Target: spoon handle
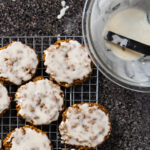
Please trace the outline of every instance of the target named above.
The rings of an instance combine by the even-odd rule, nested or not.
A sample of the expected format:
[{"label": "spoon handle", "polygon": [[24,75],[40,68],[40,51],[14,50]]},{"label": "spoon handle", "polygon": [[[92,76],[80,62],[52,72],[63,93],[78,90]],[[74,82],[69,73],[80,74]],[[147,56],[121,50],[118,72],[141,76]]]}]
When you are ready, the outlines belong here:
[{"label": "spoon handle", "polygon": [[120,46],[120,47],[127,48],[142,54],[146,55],[150,55],[150,46],[139,42],[123,36],[110,31],[108,31],[105,36],[104,39],[110,42]]}]

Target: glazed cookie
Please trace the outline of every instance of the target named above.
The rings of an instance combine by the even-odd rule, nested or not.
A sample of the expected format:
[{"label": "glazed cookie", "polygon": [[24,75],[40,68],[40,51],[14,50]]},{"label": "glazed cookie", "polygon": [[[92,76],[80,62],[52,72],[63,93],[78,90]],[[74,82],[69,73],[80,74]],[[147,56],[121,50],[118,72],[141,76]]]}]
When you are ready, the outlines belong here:
[{"label": "glazed cookie", "polygon": [[34,74],[35,74],[38,64],[38,58],[34,50],[28,46],[19,42],[13,42],[7,46],[0,48],[0,80],[12,83],[16,85],[20,85],[25,82],[31,79]]},{"label": "glazed cookie", "polygon": [[0,116],[2,116],[5,112],[8,108],[9,110],[10,103],[11,101],[9,95],[8,97],[8,92],[6,88],[3,84],[4,83],[0,83]]},{"label": "glazed cookie", "polygon": [[91,75],[92,71],[92,62],[88,54],[88,53],[87,49],[78,42],[74,40],[66,40],[62,41],[58,41],[53,45],[52,45],[46,50],[44,52],[43,58],[44,64],[46,67],[46,74],[47,72],[50,76],[51,80],[55,80],[58,84],[65,87],[69,87],[83,82]]},{"label": "glazed cookie", "polygon": [[52,150],[52,147],[51,142],[48,138],[45,132],[32,126],[26,125],[26,126],[18,128],[17,128],[8,134],[6,138],[4,139],[3,144],[5,148],[5,150],[37,150]]},{"label": "glazed cookie", "polygon": [[108,113],[106,109],[102,106],[98,104],[92,103],[83,103],[79,104],[76,104],[70,107],[64,112],[62,116],[63,118],[61,123],[59,127],[59,129],[61,136],[62,141],[67,144],[78,147],[81,149],[85,149],[94,148],[99,145],[100,145],[109,137],[111,130],[111,125]]},{"label": "glazed cookie", "polygon": [[64,95],[62,91],[59,86],[55,84],[47,79],[45,79],[42,77],[37,77],[32,81],[20,87],[17,91],[15,95],[15,99],[17,103],[17,104],[16,108],[18,112],[18,116],[22,116],[27,122],[29,122],[34,125],[45,125],[49,124],[53,121],[55,121],[58,119],[59,115],[59,114],[63,109]]}]

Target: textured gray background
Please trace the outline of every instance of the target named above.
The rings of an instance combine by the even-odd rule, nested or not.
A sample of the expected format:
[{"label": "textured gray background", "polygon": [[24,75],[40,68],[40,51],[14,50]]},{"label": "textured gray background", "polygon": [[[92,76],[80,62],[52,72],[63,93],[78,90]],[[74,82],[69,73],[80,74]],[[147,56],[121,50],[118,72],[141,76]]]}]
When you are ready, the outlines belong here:
[{"label": "textured gray background", "polygon": [[[122,88],[114,84],[110,81],[100,74],[99,97],[99,102],[103,105],[109,110],[111,118],[113,131],[109,140],[98,149],[104,150],[150,150],[150,95],[133,92]],[[6,0],[0,0],[0,36],[13,35],[17,36],[28,35],[59,35],[57,34],[66,35],[82,35],[81,29],[82,11],[84,4],[85,0],[65,0],[70,7],[65,16],[61,20],[57,20],[57,16],[61,7],[60,2],[62,0],[14,0],[10,1]]]}]

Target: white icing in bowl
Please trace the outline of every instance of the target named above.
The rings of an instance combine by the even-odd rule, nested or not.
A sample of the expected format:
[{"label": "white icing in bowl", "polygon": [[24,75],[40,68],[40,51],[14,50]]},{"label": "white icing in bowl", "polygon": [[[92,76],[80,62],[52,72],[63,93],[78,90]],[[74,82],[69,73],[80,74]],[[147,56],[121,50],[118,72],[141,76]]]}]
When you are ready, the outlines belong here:
[{"label": "white icing in bowl", "polygon": [[[123,52],[115,48],[118,52],[111,50],[111,46],[105,43],[104,36],[104,30],[106,27],[108,22],[114,14],[116,14],[126,9],[132,8],[136,8],[136,10],[141,10],[141,12],[137,11],[131,11],[131,15],[129,14],[130,17],[122,17],[122,19],[125,19],[124,22],[129,23],[126,30],[131,29],[133,33],[129,36],[132,38],[136,37],[135,31],[138,30],[138,35],[137,40],[141,42],[145,42],[149,44],[148,38],[146,37],[138,36],[142,34],[142,29],[145,34],[144,30],[148,29],[147,32],[149,32],[148,25],[146,22],[146,13],[150,11],[150,1],[148,0],[94,0],[96,1],[87,0],[84,10],[83,17],[83,32],[85,43],[93,60],[95,64],[102,73],[112,81],[121,86],[136,91],[150,93],[150,56],[145,56],[129,51],[127,52],[131,53],[130,57]],[[123,21],[118,20],[113,22],[113,27],[111,23],[109,30],[113,28],[113,32],[116,32],[123,28],[127,24],[122,25]],[[137,28],[138,25],[132,27],[136,20],[139,21],[139,25],[141,22],[141,29],[139,32],[139,27]],[[131,26],[132,26],[130,29],[130,22],[132,23]],[[144,33],[142,36],[146,36]],[[115,27],[115,31],[114,30]]]}]

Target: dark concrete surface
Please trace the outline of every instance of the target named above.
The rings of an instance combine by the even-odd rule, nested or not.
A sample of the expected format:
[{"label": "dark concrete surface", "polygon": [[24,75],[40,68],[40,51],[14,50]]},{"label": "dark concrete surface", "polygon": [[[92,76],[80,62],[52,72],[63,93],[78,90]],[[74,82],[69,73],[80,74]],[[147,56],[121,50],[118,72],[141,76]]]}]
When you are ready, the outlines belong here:
[{"label": "dark concrete surface", "polygon": [[[110,81],[100,74],[99,89],[99,103],[105,106],[108,110],[110,114],[112,123],[112,133],[110,139],[100,147],[97,149],[104,150],[150,150],[150,94],[145,94],[133,92],[122,88],[116,85]],[[61,0],[15,0],[11,1],[5,0],[0,0],[0,36],[13,35],[17,36],[21,35],[69,35],[82,35],[81,29],[82,11],[84,4],[85,0],[65,0],[70,7],[65,16],[60,20],[57,19],[61,5],[60,4]]]},{"label": "dark concrete surface", "polygon": [[55,35],[59,34],[64,35],[81,35],[81,27],[82,9],[84,5],[84,0],[70,0],[66,1],[68,6],[70,6],[69,11],[67,11],[65,16],[60,20],[57,19],[57,15],[58,15],[61,8],[61,0],[0,0],[0,35]]}]

